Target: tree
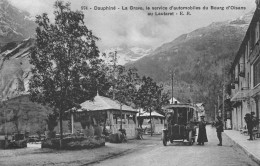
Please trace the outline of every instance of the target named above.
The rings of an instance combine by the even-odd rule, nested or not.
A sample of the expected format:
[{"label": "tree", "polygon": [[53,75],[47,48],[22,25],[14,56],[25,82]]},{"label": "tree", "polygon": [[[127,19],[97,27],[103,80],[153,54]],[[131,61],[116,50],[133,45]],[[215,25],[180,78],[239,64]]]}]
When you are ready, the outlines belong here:
[{"label": "tree", "polygon": [[136,86],[138,85],[139,77],[137,73],[137,70],[133,68],[128,69],[128,70],[123,66],[118,65],[116,69],[116,78],[113,77],[111,81],[113,89],[110,92],[110,96],[113,96],[115,100],[119,101],[120,105],[121,115],[121,122],[120,129],[122,129],[122,106],[123,104],[130,105],[132,104],[134,99],[134,95],[136,91]]},{"label": "tree", "polygon": [[[167,103],[168,94],[167,93],[163,93],[162,95],[163,87],[162,85],[158,86],[153,80],[152,78],[143,76],[141,85],[136,94],[136,100],[135,98],[136,105],[138,105],[146,111],[148,112],[149,110],[150,114],[151,129],[152,131],[152,126],[151,115],[152,109],[156,110],[160,109],[162,105]],[[151,131],[151,135],[152,137],[152,133]]]},{"label": "tree", "polygon": [[32,74],[29,85],[31,100],[39,103],[46,104],[53,108],[59,112],[60,130],[60,139],[62,140],[63,135],[62,120],[63,113],[67,110],[73,107],[77,107],[81,102],[92,97],[89,88],[86,88],[86,83],[92,82],[93,76],[89,73],[99,64],[99,60],[97,58],[99,55],[99,51],[95,43],[99,39],[85,26],[84,19],[84,13],[77,11],[71,11],[69,2],[65,4],[61,1],[56,1],[54,5],[54,12],[55,20],[52,24],[46,13],[36,16],[36,22],[38,26],[36,29],[36,40],[35,45],[31,50],[30,62],[33,66],[31,70]]}]

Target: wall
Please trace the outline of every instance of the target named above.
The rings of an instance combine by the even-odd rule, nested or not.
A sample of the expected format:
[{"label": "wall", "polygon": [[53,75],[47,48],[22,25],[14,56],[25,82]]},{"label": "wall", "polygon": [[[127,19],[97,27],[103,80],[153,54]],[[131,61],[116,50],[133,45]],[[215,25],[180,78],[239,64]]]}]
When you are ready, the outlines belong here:
[{"label": "wall", "polygon": [[238,130],[237,117],[237,112],[236,108],[233,108],[232,113],[232,125],[234,130]]},{"label": "wall", "polygon": [[[136,138],[136,131],[137,133],[136,129],[136,125],[134,124],[122,124],[122,128],[126,130],[126,134],[128,139],[131,139]],[[113,128],[115,129],[113,130],[116,134],[116,130],[117,132],[120,128],[120,124],[114,124]]]}]

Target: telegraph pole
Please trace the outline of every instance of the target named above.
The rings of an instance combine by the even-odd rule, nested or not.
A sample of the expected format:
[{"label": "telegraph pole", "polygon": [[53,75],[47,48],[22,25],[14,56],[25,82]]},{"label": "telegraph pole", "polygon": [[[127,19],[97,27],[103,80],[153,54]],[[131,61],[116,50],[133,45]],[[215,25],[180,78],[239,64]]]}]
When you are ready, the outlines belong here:
[{"label": "telegraph pole", "polygon": [[223,88],[222,86],[223,90],[223,99],[222,103],[223,101],[222,108],[222,120],[224,124],[224,129],[226,129],[226,122],[224,120],[224,116],[225,112],[224,108],[225,96],[225,60],[223,60],[224,62],[223,71],[222,69],[223,73]]},{"label": "telegraph pole", "polygon": [[224,127],[226,128],[226,123],[224,121],[224,113],[225,113],[224,109],[225,95],[225,86],[223,83],[223,98],[222,111],[222,119],[224,123]]},{"label": "telegraph pole", "polygon": [[[218,96],[218,103],[217,108],[217,112],[219,112],[219,108],[220,104],[219,95]],[[218,115],[219,117],[219,114]]]},{"label": "telegraph pole", "polygon": [[216,120],[217,114],[217,110],[216,105],[214,105],[215,107],[214,116],[214,120]]},{"label": "telegraph pole", "polygon": [[[113,59],[112,59],[113,60],[113,73],[115,78],[115,69],[116,69],[116,63],[117,63],[117,51],[114,52],[114,55],[112,56]],[[114,85],[113,85],[113,100],[115,100],[115,82],[114,82]],[[114,80],[114,81],[116,81]]]},{"label": "telegraph pole", "polygon": [[174,75],[173,70],[171,74],[172,86],[172,105],[173,103],[173,79]]}]

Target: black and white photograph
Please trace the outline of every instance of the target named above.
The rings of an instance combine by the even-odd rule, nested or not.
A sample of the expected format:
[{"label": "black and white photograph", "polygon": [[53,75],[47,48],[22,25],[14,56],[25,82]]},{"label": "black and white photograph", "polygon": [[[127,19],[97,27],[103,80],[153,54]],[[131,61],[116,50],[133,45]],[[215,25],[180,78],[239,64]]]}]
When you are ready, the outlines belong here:
[{"label": "black and white photograph", "polygon": [[260,13],[260,0],[0,0],[0,166],[260,166]]}]

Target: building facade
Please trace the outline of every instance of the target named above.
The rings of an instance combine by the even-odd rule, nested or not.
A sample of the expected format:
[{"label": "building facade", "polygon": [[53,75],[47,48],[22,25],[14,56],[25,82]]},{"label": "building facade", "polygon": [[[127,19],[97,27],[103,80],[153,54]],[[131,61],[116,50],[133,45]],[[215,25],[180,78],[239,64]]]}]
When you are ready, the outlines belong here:
[{"label": "building facade", "polygon": [[232,127],[234,130],[238,130],[242,128],[245,128],[246,124],[244,120],[245,114],[253,112],[259,121],[259,115],[260,96],[260,57],[260,40],[259,42],[260,36],[260,0],[256,0],[256,6],[257,6],[252,19],[248,28],[245,36],[242,42],[234,60],[231,67],[230,74],[232,82],[231,86],[232,88],[231,94],[232,108],[233,106],[232,115]]}]

